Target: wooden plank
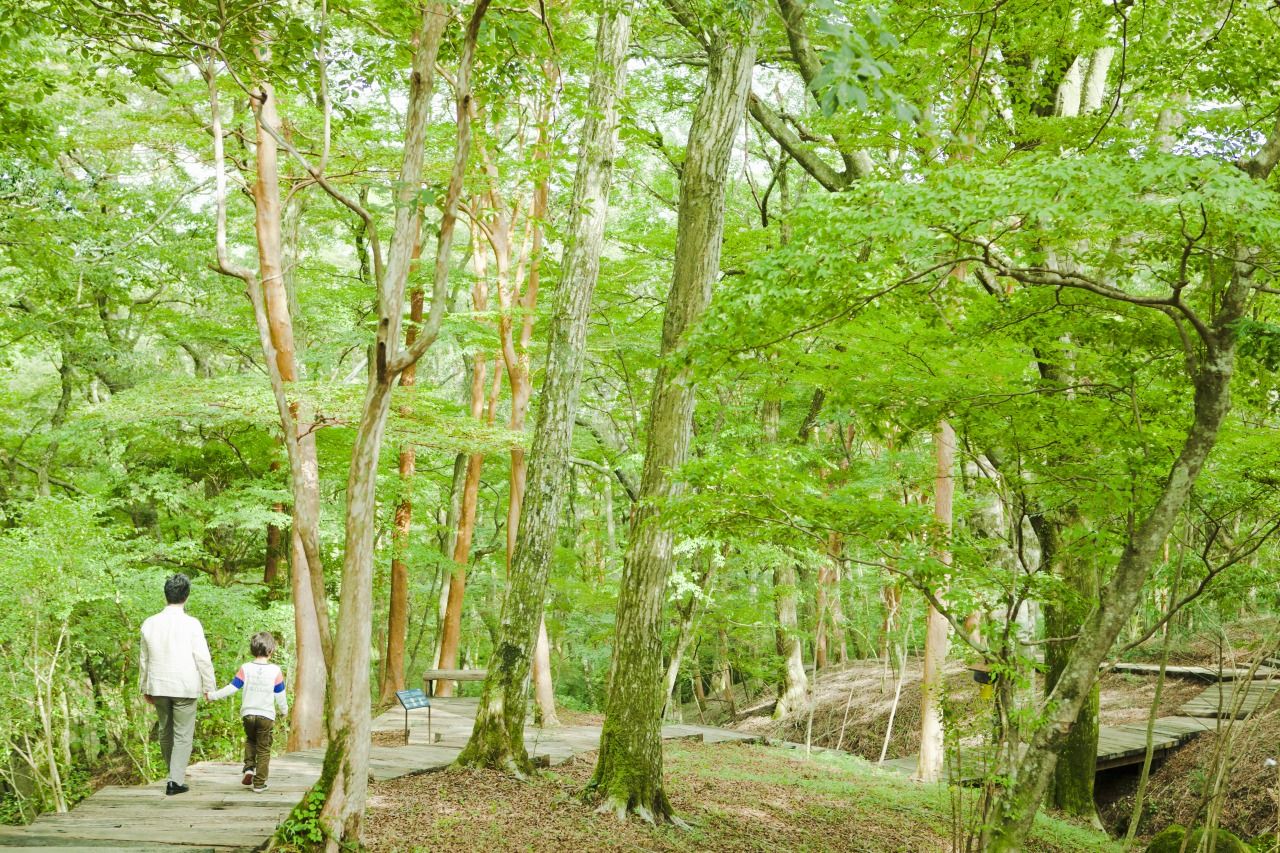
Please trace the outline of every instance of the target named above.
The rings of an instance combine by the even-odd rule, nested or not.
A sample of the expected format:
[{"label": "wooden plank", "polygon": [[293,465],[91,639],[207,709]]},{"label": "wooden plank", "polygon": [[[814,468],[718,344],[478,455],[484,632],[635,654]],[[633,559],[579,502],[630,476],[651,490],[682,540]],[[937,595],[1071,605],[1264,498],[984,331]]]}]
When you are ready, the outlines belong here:
[{"label": "wooden plank", "polygon": [[481,681],[487,676],[487,669],[432,669],[424,671],[423,680]]},{"label": "wooden plank", "polygon": [[216,853],[224,853],[228,848],[217,848],[206,845],[174,844],[123,844],[114,840],[88,839],[68,839],[61,837],[49,837],[25,831],[21,836],[8,836],[0,833],[0,846],[15,853],[45,851],[52,847],[71,853],[102,853],[107,850],[117,853]]},{"label": "wooden plank", "polygon": [[1184,731],[1190,734],[1197,734],[1204,731],[1217,731],[1223,724],[1217,719],[1186,716],[1171,716],[1157,719],[1157,724],[1171,731]]},{"label": "wooden plank", "polygon": [[1270,704],[1280,689],[1280,684],[1262,681],[1242,682],[1227,684],[1214,684],[1179,708],[1181,714],[1190,717],[1213,717],[1241,719]]},{"label": "wooden plank", "polygon": [[254,851],[254,846],[228,847],[193,846],[186,844],[160,845],[145,844],[132,844],[116,840],[55,838],[35,835],[23,838],[23,843],[0,842],[0,847],[20,853],[24,851],[35,853],[56,849],[70,853],[102,853],[107,850],[116,853],[230,853],[234,851]]}]

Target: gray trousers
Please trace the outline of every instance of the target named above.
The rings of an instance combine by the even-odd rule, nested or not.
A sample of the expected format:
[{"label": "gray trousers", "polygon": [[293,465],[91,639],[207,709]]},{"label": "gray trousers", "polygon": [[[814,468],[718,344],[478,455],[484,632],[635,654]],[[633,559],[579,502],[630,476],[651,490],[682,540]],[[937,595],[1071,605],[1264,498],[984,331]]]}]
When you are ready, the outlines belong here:
[{"label": "gray trousers", "polygon": [[180,785],[184,783],[186,769],[191,755],[196,715],[197,700],[193,698],[180,698],[153,696],[159,722],[159,736],[163,759],[169,767],[169,780]]}]

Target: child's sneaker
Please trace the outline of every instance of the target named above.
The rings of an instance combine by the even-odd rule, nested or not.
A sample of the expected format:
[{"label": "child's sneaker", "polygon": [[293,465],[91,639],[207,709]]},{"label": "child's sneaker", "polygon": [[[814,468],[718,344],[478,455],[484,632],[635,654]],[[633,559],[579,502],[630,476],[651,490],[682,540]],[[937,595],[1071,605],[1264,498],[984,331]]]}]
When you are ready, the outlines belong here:
[{"label": "child's sneaker", "polygon": [[263,783],[262,785],[254,785],[252,789],[254,793],[260,793],[266,791],[269,787],[267,783]]},{"label": "child's sneaker", "polygon": [[253,781],[254,774],[254,770],[247,770],[243,772],[242,785],[247,786],[251,786]]}]

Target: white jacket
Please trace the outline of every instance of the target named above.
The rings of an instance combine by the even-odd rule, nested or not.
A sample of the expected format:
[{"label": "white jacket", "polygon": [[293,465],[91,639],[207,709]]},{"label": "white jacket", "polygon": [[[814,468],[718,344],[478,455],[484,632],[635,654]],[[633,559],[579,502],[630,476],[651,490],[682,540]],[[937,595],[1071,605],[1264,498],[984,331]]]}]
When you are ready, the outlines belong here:
[{"label": "white jacket", "polygon": [[168,605],[164,610],[146,619],[141,627],[140,688],[145,695],[179,698],[197,698],[213,690],[216,686],[211,658],[201,623],[185,613],[184,605]]},{"label": "white jacket", "polygon": [[222,688],[209,694],[209,701],[219,700],[231,695],[238,690],[242,690],[241,716],[255,715],[275,720],[277,709],[281,715],[288,714],[288,704],[285,695],[285,682],[282,670],[276,665],[269,662],[250,661],[242,666],[229,684]]}]

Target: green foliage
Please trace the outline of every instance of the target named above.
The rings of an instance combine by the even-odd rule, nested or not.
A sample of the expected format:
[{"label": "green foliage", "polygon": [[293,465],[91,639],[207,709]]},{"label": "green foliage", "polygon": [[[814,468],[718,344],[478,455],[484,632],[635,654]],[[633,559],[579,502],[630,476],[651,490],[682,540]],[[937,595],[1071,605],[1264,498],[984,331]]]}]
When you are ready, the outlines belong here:
[{"label": "green foliage", "polygon": [[325,800],[325,792],[318,788],[312,788],[303,798],[277,830],[276,837],[284,844],[299,849],[309,849],[325,840],[325,833],[319,821],[320,814]]},{"label": "green foliage", "polygon": [[[752,94],[782,115],[793,151],[754,124],[743,130],[726,199],[726,238],[714,304],[678,356],[693,363],[699,390],[692,461],[676,474],[688,488],[660,506],[673,538],[664,655],[675,647],[686,604],[693,624],[677,682],[686,700],[722,672],[754,699],[777,681],[778,593],[795,593],[805,662],[815,657],[820,577],[842,606],[846,651],[860,657],[920,648],[924,590],[942,590],[954,616],[984,613],[982,640],[1000,677],[1029,683],[1036,628],[1015,625],[1023,601],[1084,613],[1093,604],[1042,562],[1032,519],[1061,519],[1062,553],[1102,582],[1180,453],[1196,395],[1197,319],[1209,317],[1243,252],[1256,268],[1249,318],[1239,323],[1234,408],[1134,619],[1136,634],[1162,617],[1172,585],[1206,591],[1172,623],[1179,640],[1280,609],[1274,566],[1280,459],[1274,438],[1280,346],[1274,300],[1280,220],[1275,184],[1249,180],[1234,162],[1257,151],[1272,120],[1280,63],[1269,9],[1204,1],[1083,6],[1064,0],[925,4],[820,0],[801,22],[820,71],[805,85],[784,22],[770,5]],[[286,672],[293,671],[286,553],[273,586],[263,581],[269,539],[287,544],[291,499],[278,415],[242,283],[214,274],[206,44],[219,37],[218,75],[232,186],[226,231],[233,260],[255,269],[254,176],[253,122],[245,90],[271,81],[288,135],[314,163],[323,150],[331,185],[367,208],[386,250],[415,7],[383,0],[313,4],[0,0],[0,593],[16,605],[0,613],[0,730],[0,818],[17,821],[81,795],[89,769],[113,760],[150,779],[159,763],[135,684],[136,626],[159,605],[159,580],[180,569],[197,579],[190,610],[204,622],[220,677],[233,671],[253,630],[276,631]],[[597,5],[492,10],[479,37],[474,155],[465,172],[464,215],[447,268],[448,314],[413,388],[396,388],[378,479],[375,656],[380,656],[392,551],[410,565],[410,684],[433,662],[439,592],[453,568],[446,526],[457,454],[485,457],[463,628],[463,666],[486,664],[505,589],[509,452],[529,439],[507,430],[511,391],[501,384],[491,418],[474,419],[466,404],[475,354],[493,355],[501,312],[491,263],[488,310],[471,310],[475,251],[490,251],[468,215],[488,216],[489,191],[521,210],[511,239],[523,243],[534,180],[551,183],[530,364],[537,388],[570,210],[577,130],[585,115]],[[592,318],[561,536],[546,604],[556,687],[567,707],[599,709],[609,669],[616,602],[671,269],[686,127],[704,72],[702,48],[659,4],[638,8],[604,255]],[[296,159],[281,155],[286,270],[301,376],[287,394],[319,414],[321,545],[327,591],[339,590],[347,464],[365,386],[373,293],[369,226],[320,190]],[[440,204],[453,166],[454,104],[441,74],[425,145],[423,253],[412,284],[428,287]],[[954,530],[933,521],[934,427],[945,417],[960,437]],[[1055,106],[1073,65],[1086,79],[1101,47],[1115,51],[1097,106],[1064,116]],[[226,756],[239,742],[237,711],[230,701],[200,710],[200,757]],[[690,5],[702,27],[741,27],[750,4],[699,0]],[[284,841],[301,846],[319,841],[314,794],[286,826]],[[800,167],[806,153],[842,173],[848,186],[829,194]],[[534,157],[542,99],[555,102],[547,159]],[[401,499],[415,512],[407,544],[391,533]],[[454,68],[461,41],[452,19],[439,64]],[[395,447],[416,449],[416,478],[399,477]],[[795,566],[795,589],[777,589],[774,568]],[[1032,706],[1013,713],[1027,731],[1043,717]]]},{"label": "green foliage", "polygon": [[871,39],[858,27],[844,20],[844,11],[836,0],[824,0],[813,5],[822,15],[818,29],[836,44],[823,55],[823,67],[811,84],[825,113],[829,116],[842,109],[864,110],[873,102],[888,106],[894,116],[903,123],[919,121],[920,109],[886,86],[887,80],[895,74],[893,67],[880,57],[883,51],[899,46],[897,36],[885,26],[875,8],[866,8],[866,26]]}]

